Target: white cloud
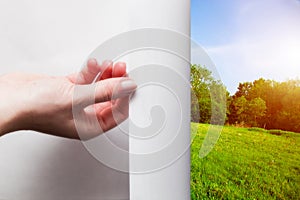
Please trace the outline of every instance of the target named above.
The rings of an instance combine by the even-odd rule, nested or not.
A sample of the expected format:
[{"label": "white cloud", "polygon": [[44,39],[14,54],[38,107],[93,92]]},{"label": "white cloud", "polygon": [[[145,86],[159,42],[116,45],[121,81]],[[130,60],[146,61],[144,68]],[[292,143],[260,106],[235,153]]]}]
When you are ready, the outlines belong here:
[{"label": "white cloud", "polygon": [[295,78],[300,76],[300,3],[295,0],[267,0],[263,1],[257,0],[252,1],[243,1],[243,4],[239,4],[239,11],[236,17],[236,22],[237,30],[234,42],[225,45],[208,47],[208,53],[212,58],[216,64],[223,81],[228,87],[229,91],[233,93],[239,82],[252,81],[261,77],[282,81],[291,78]]}]

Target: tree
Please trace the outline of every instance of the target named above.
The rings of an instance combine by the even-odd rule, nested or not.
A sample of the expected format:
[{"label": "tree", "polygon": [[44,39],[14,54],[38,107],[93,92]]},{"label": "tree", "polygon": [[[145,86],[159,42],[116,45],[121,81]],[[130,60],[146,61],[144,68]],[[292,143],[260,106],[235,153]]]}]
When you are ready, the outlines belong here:
[{"label": "tree", "polygon": [[261,126],[263,122],[261,120],[266,114],[266,109],[267,109],[265,101],[262,98],[258,97],[249,101],[247,105],[246,112],[248,116],[248,124],[252,126]]},{"label": "tree", "polygon": [[192,114],[192,121],[195,122],[205,123],[209,123],[209,121],[211,114],[210,106],[211,102],[209,91],[209,85],[213,79],[211,75],[211,72],[205,68],[204,68],[199,65],[191,65],[191,80],[192,102],[191,108]]},{"label": "tree", "polygon": [[231,124],[240,123],[244,123],[250,126],[256,126],[268,129],[279,129],[300,132],[300,80],[291,80],[283,82],[278,82],[271,80],[266,80],[261,78],[252,82],[239,83],[238,91],[231,97],[228,114],[228,122]]},{"label": "tree", "polygon": [[249,100],[246,99],[245,96],[241,96],[234,99],[232,103],[233,106],[230,108],[234,109],[231,111],[236,114],[236,118],[234,122],[235,124],[238,123],[246,124],[250,126],[258,126],[260,121],[261,117],[265,116],[266,109],[266,105],[264,100],[260,98],[260,97]]},{"label": "tree", "polygon": [[280,110],[278,111],[278,115],[275,116],[275,122],[276,126],[275,128],[279,129],[288,130],[296,132],[300,132],[300,87],[299,82],[295,81],[290,81],[286,82],[281,84],[283,84],[286,91],[285,95],[281,97],[281,102],[282,106]]},{"label": "tree", "polygon": [[251,91],[253,87],[253,83],[249,82],[245,82],[243,83],[239,83],[238,90],[235,94],[236,97],[240,97],[244,96],[247,100],[249,98],[249,94]]},{"label": "tree", "polygon": [[219,80],[215,80],[213,76],[212,77],[212,72],[205,68],[199,65],[191,65],[191,81],[192,97],[192,101],[191,110],[192,114],[191,118],[193,122],[209,123],[216,124],[223,124],[226,117],[226,100],[228,92],[223,84]]}]

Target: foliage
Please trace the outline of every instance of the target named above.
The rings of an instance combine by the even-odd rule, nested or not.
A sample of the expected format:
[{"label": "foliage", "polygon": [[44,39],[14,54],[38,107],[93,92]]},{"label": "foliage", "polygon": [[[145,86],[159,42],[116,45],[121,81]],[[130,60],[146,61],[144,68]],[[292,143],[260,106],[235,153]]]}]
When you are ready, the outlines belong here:
[{"label": "foliage", "polygon": [[191,118],[193,122],[209,123],[214,124],[223,124],[226,117],[226,110],[227,112],[226,103],[227,97],[229,94],[224,86],[219,80],[215,80],[213,76],[212,77],[212,72],[205,68],[198,65],[191,65],[191,87],[192,91],[191,114]]},{"label": "foliage", "polygon": [[225,126],[216,145],[210,154],[204,158],[199,158],[199,151],[204,138],[210,125],[192,123],[191,127],[192,133],[195,136],[191,148],[191,200],[206,199],[292,199],[299,199],[300,193],[300,135],[295,133],[285,132],[281,135],[273,135],[264,129],[256,128],[240,128]]},{"label": "foliage", "polygon": [[234,112],[237,116],[234,118],[236,119],[235,123],[238,123],[247,122],[248,125],[253,126],[258,126],[258,122],[265,116],[266,110],[266,104],[264,100],[259,97],[249,100],[246,99],[245,96],[240,96],[242,97],[238,97],[231,103],[233,103],[234,109],[233,114]]},{"label": "foliage", "polygon": [[239,83],[238,90],[231,98],[228,114],[228,122],[231,124],[237,124],[242,123],[251,126],[255,126],[270,129],[279,129],[300,132],[300,80],[291,80],[284,82],[277,82],[260,78],[252,82]]},{"label": "foliage", "polygon": [[252,82],[239,83],[238,89],[234,95],[230,96],[224,85],[218,80],[214,79],[211,71],[199,65],[191,65],[191,87],[193,94],[192,93],[191,112],[191,118],[192,122],[208,123],[213,124],[224,124],[224,119],[225,117],[228,124],[240,125],[248,127],[257,127],[269,129],[279,129],[289,131],[300,132],[300,80],[290,80],[283,82],[277,82],[273,80],[266,80],[261,78]]}]

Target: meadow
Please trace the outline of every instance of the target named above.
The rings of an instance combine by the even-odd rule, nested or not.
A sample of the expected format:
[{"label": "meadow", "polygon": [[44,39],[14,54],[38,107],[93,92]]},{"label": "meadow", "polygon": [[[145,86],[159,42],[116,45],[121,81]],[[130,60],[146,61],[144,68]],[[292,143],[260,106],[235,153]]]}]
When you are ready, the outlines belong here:
[{"label": "meadow", "polygon": [[206,124],[191,123],[191,131],[194,137],[191,149],[191,200],[214,199],[284,199],[289,200],[296,199],[300,199],[300,134],[277,130],[266,130],[259,128],[241,128],[229,126],[224,126],[219,139],[211,152],[204,158],[199,158],[199,151],[204,138],[210,125]]}]

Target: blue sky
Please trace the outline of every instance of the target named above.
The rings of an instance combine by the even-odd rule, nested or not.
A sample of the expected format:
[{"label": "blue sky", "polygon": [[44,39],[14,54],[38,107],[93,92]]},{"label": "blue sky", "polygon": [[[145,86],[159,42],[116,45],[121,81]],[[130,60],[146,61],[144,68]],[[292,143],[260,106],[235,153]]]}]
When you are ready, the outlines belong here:
[{"label": "blue sky", "polygon": [[253,0],[249,1],[245,0],[192,0],[191,11],[192,39],[202,46],[216,65],[217,70],[223,82],[232,95],[235,92],[239,82],[252,81],[261,77],[267,79],[272,79],[278,81],[284,81],[288,79],[300,78],[300,0]]}]

